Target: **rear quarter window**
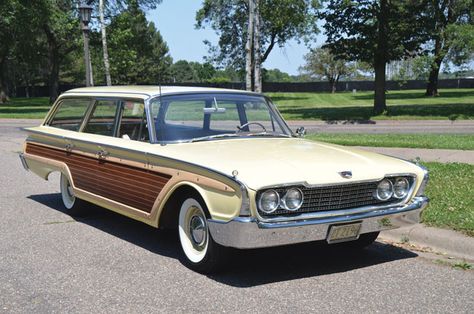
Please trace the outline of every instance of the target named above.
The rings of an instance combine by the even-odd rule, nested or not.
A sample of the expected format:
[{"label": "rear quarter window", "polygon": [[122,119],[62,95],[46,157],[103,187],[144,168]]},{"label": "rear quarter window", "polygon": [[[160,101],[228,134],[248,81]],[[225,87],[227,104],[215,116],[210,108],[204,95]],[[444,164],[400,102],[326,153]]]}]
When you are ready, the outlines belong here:
[{"label": "rear quarter window", "polygon": [[82,122],[85,114],[90,103],[90,99],[65,99],[60,102],[58,109],[57,108],[55,112],[48,125],[57,128],[75,131],[79,131]]}]

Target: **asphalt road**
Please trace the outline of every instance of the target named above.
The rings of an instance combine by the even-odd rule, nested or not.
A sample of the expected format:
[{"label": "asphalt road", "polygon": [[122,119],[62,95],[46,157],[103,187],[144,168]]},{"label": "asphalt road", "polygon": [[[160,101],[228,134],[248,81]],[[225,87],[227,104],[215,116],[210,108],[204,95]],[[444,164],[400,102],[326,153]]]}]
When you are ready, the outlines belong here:
[{"label": "asphalt road", "polygon": [[25,136],[12,125],[1,123],[0,131],[0,313],[50,313],[54,312],[81,313],[123,312],[127,313],[168,312],[376,312],[472,313],[474,307],[474,272],[455,269],[423,258],[410,251],[382,243],[376,243],[359,254],[352,254],[325,249],[315,244],[251,251],[236,251],[227,272],[219,275],[205,276],[190,271],[180,263],[176,235],[165,233],[105,210],[97,209],[90,216],[77,220],[64,213],[61,206],[57,174],[49,182],[23,170],[17,155]]}]

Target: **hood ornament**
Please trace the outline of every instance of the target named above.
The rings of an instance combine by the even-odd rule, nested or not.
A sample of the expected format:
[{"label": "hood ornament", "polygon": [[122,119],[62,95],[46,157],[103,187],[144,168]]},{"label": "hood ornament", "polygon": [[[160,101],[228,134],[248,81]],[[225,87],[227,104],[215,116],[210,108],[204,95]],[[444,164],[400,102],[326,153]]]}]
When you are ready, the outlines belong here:
[{"label": "hood ornament", "polygon": [[341,177],[347,179],[351,179],[352,177],[352,171],[340,171],[342,172],[338,172]]}]

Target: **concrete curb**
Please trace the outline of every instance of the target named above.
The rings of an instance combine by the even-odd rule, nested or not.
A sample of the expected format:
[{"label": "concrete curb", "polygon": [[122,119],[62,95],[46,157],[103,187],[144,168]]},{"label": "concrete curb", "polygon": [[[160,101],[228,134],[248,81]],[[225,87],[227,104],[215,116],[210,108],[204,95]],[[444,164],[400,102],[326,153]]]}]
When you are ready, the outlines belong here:
[{"label": "concrete curb", "polygon": [[429,247],[435,252],[448,255],[456,258],[474,261],[474,238],[465,235],[455,231],[430,227],[420,224],[415,224],[417,225],[391,230],[385,231],[380,234],[380,239],[397,243],[402,243],[408,240],[408,243],[424,248]]}]

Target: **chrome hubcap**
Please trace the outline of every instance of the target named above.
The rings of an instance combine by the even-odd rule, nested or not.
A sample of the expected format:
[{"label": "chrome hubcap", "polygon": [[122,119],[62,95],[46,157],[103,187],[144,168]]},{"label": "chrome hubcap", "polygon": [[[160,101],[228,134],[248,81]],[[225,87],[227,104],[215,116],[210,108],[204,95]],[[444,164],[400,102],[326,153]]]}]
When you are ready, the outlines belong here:
[{"label": "chrome hubcap", "polygon": [[191,219],[190,222],[190,232],[192,240],[193,241],[195,245],[200,246],[204,245],[206,238],[206,224],[203,218],[203,217],[194,215]]}]

